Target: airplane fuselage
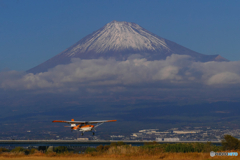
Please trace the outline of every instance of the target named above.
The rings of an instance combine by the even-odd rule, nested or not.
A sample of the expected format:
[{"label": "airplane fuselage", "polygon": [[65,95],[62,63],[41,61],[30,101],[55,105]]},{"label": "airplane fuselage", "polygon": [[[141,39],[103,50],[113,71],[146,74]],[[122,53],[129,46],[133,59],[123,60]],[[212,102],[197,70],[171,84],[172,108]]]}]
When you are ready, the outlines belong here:
[{"label": "airplane fuselage", "polygon": [[79,129],[79,131],[87,132],[88,131],[92,131],[92,130],[94,127],[94,125],[83,125],[85,126],[81,126]]},{"label": "airplane fuselage", "polygon": [[94,127],[94,125],[81,125],[83,126],[79,125],[74,125],[76,126],[72,125],[72,130],[78,130],[84,132],[92,131],[92,130]]}]

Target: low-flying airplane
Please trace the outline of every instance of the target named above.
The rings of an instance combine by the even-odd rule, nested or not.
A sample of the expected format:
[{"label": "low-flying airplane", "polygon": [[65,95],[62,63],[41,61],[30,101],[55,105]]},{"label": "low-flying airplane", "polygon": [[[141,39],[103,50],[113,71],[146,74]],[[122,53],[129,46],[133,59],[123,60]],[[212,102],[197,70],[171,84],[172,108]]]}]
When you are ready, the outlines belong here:
[{"label": "low-flying airplane", "polygon": [[[52,121],[54,124],[55,122],[62,123],[67,123],[72,125],[70,126],[64,126],[67,127],[71,127],[71,130],[77,130],[81,132],[81,136],[82,134],[83,136],[84,132],[89,132],[91,131],[94,136],[95,132],[93,131],[96,131],[95,128],[106,122],[114,122],[118,120],[108,120],[92,121],[74,121],[74,119],[71,119],[71,121],[67,121],[57,120]],[[95,126],[92,124],[96,124]]]}]

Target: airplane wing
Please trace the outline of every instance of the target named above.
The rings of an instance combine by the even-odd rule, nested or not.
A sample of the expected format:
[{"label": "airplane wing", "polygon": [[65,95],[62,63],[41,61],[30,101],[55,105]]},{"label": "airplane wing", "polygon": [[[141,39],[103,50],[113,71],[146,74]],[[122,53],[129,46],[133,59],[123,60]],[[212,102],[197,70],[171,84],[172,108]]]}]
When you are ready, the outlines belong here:
[{"label": "airplane wing", "polygon": [[58,122],[58,123],[62,123],[77,124],[94,124],[101,123],[110,122],[114,122],[118,120],[107,120],[93,121],[65,121],[59,120],[55,120],[51,122],[55,123]]}]

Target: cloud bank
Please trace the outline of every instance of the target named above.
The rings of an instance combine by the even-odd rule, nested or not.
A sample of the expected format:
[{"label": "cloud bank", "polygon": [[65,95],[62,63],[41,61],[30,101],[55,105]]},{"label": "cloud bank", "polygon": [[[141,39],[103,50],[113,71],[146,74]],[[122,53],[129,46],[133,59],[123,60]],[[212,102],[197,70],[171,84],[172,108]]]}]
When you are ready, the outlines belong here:
[{"label": "cloud bank", "polygon": [[129,57],[126,61],[117,61],[113,59],[92,59],[88,60],[78,59],[72,59],[72,63],[65,65],[60,65],[53,68],[46,72],[36,74],[13,71],[0,72],[0,88],[7,90],[36,90],[56,92],[71,91],[77,91],[83,89],[95,89],[104,87],[106,89],[111,89],[111,91],[118,91],[125,90],[131,87],[135,86],[139,88],[155,87],[164,88],[187,87],[193,88],[197,86],[202,86],[216,88],[236,87],[240,86],[240,62],[193,62],[190,56],[182,55],[173,55],[163,60],[148,61],[148,60],[144,58]]}]

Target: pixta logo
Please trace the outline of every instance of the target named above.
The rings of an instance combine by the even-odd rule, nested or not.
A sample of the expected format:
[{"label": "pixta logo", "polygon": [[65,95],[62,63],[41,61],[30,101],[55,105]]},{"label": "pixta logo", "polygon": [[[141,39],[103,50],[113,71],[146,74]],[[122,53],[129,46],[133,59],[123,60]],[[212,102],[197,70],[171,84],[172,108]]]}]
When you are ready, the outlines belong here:
[{"label": "pixta logo", "polygon": [[211,157],[218,156],[238,156],[238,153],[236,152],[217,152],[211,151],[210,154]]}]

